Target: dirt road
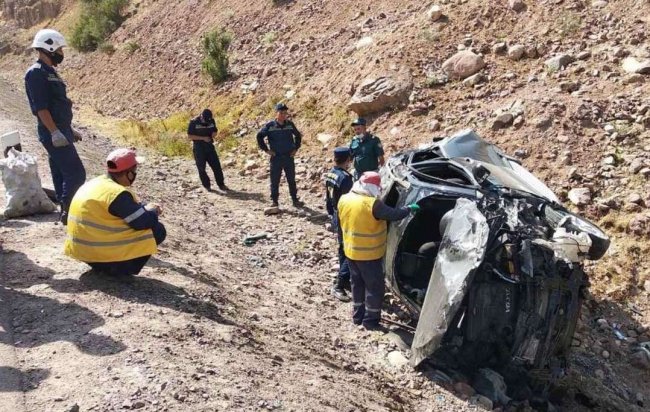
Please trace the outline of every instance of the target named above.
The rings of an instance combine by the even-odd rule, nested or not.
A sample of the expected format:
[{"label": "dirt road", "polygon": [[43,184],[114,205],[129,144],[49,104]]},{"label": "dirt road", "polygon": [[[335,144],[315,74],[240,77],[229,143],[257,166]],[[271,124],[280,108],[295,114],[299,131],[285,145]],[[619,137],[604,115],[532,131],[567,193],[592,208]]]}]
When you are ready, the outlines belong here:
[{"label": "dirt road", "polygon": [[[425,374],[399,368],[388,362],[386,355],[397,347],[392,335],[365,332],[351,325],[348,305],[331,300],[329,290],[334,263],[335,239],[325,230],[320,197],[307,197],[306,211],[290,210],[275,218],[262,216],[267,199],[267,182],[238,177],[233,170],[226,170],[227,182],[235,191],[227,196],[207,193],[198,187],[193,164],[187,160],[167,160],[149,154],[147,164],[139,170],[135,188],[143,199],[159,201],[165,209],[163,220],[168,229],[168,240],[140,276],[127,283],[99,278],[87,273],[87,266],[62,256],[64,229],[53,215],[1,222],[0,235],[2,239],[0,333],[0,411],[42,411],[93,410],[98,411],[132,409],[156,411],[273,410],[305,411],[460,410],[468,406],[436,385]],[[36,142],[33,122],[21,90],[0,81],[0,130],[20,130],[26,151],[37,154],[44,186],[51,186],[43,149]],[[91,177],[101,171],[101,160],[111,148],[109,140],[89,134],[78,148]],[[271,237],[250,248],[241,244],[244,236],[267,231]]]}]

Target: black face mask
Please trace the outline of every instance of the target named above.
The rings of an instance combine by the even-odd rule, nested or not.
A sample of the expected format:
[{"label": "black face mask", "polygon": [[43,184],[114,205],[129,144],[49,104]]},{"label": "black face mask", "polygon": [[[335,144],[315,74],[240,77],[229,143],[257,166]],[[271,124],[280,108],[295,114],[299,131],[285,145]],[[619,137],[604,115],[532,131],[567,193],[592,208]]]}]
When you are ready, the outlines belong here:
[{"label": "black face mask", "polygon": [[126,176],[130,184],[133,184],[134,180],[135,181],[137,174],[136,172],[132,171],[131,171],[127,173]]},{"label": "black face mask", "polygon": [[49,56],[52,62],[53,66],[57,66],[61,63],[62,63],[64,59],[64,55],[57,53],[49,53]]}]

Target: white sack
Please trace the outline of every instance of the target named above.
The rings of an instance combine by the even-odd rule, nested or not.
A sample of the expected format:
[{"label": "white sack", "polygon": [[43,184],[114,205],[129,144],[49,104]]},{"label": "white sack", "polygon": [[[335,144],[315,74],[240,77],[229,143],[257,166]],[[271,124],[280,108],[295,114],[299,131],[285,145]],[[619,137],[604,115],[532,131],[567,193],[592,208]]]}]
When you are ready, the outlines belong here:
[{"label": "white sack", "polygon": [[42,213],[51,213],[55,211],[56,207],[48,198],[42,188],[40,179],[38,173],[36,158],[28,154],[11,149],[8,154],[8,158],[0,160],[0,168],[6,193],[6,207],[3,213],[6,218],[13,218]]}]

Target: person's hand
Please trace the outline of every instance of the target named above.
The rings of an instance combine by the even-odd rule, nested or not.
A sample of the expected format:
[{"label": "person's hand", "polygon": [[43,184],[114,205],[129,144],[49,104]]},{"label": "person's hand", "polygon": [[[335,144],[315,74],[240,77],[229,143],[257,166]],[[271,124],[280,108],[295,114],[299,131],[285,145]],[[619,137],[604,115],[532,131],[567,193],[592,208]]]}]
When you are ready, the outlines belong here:
[{"label": "person's hand", "polygon": [[162,215],[162,208],[158,205],[154,203],[149,204],[145,205],[145,210],[152,212],[155,212],[158,216]]},{"label": "person's hand", "polygon": [[73,141],[75,142],[79,142],[83,140],[83,137],[81,133],[77,130],[73,128],[72,131],[73,137]]},{"label": "person's hand", "polygon": [[297,150],[294,150],[290,152],[290,157],[294,157],[297,152]]},{"label": "person's hand", "polygon": [[412,213],[418,213],[421,209],[421,207],[417,204],[414,203],[406,206],[410,211]]},{"label": "person's hand", "polygon": [[270,150],[268,150],[267,153],[268,155],[269,153],[270,157],[275,157],[276,153],[274,151]]},{"label": "person's hand", "polygon": [[64,147],[69,145],[69,142],[65,136],[60,130],[57,129],[51,133],[52,145],[57,148]]}]

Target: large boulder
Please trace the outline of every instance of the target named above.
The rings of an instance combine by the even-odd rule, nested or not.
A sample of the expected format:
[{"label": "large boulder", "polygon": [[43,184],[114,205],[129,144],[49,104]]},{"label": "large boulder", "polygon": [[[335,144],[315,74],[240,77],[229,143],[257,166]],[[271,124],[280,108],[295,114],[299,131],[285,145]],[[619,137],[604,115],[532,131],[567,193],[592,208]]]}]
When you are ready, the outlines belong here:
[{"label": "large boulder", "polygon": [[457,53],[445,61],[442,66],[443,71],[452,79],[464,79],[475,74],[485,67],[485,63],[482,57],[468,50],[464,50]]},{"label": "large boulder", "polygon": [[61,6],[60,1],[52,0],[5,0],[3,9],[5,18],[16,21],[18,25],[24,28],[30,27],[44,20],[58,16]]},{"label": "large boulder", "polygon": [[403,73],[392,75],[384,75],[369,77],[363,80],[348,104],[348,109],[356,113],[360,116],[379,112],[408,103],[408,99],[413,87],[413,82],[411,76]]}]

